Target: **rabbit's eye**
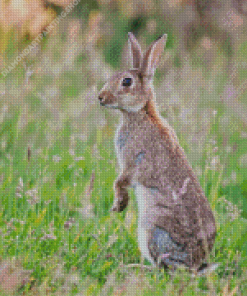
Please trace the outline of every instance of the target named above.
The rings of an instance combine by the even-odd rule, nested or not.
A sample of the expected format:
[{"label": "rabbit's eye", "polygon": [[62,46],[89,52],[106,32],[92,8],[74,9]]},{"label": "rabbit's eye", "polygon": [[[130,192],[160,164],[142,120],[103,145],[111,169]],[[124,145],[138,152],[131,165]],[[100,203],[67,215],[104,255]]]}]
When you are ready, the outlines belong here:
[{"label": "rabbit's eye", "polygon": [[124,78],[122,82],[122,86],[131,86],[132,82],[132,78]]}]

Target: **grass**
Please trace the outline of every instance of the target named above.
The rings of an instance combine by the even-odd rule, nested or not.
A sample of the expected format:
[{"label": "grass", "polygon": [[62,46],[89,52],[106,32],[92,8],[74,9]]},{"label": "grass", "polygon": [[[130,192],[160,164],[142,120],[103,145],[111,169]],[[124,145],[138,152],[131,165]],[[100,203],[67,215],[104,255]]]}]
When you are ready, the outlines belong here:
[{"label": "grass", "polygon": [[[147,295],[154,291],[158,295],[163,295],[164,291],[170,295],[202,295],[214,293],[218,295],[242,295],[247,291],[246,283],[247,261],[246,257],[247,247],[246,243],[247,233],[246,207],[241,209],[233,204],[238,196],[238,204],[246,202],[245,182],[240,186],[230,181],[227,186],[222,186],[222,182],[227,173],[228,165],[232,165],[235,155],[225,157],[225,164],[211,162],[216,153],[212,150],[214,145],[206,143],[205,158],[201,165],[204,169],[201,177],[203,186],[215,212],[218,232],[214,249],[211,256],[211,261],[220,263],[219,269],[210,276],[193,278],[185,271],[181,270],[172,275],[156,270],[142,270],[138,267],[128,268],[129,264],[140,263],[140,253],[138,249],[136,233],[137,222],[136,207],[133,198],[127,212],[120,214],[110,214],[109,210],[113,199],[112,185],[116,176],[116,162],[113,150],[113,139],[106,137],[103,131],[99,129],[95,136],[86,142],[73,138],[73,132],[68,120],[60,130],[51,135],[52,141],[50,145],[39,148],[38,144],[30,147],[30,138],[38,142],[50,132],[46,121],[41,124],[31,120],[24,128],[20,129],[23,112],[20,108],[12,107],[1,122],[1,164],[0,168],[1,184],[0,191],[1,201],[0,224],[1,230],[0,255],[3,260],[12,260],[20,261],[24,270],[31,270],[31,276],[21,291],[26,295],[45,295],[58,295],[65,289],[69,295],[96,295],[117,295]],[[213,128],[211,132],[214,136],[218,130]],[[224,149],[219,144],[218,151]]]},{"label": "grass", "polygon": [[[47,40],[47,49],[34,66],[34,73],[27,81],[21,64],[0,83],[0,87],[7,86],[7,90],[0,104],[0,220],[0,266],[9,265],[8,275],[13,277],[12,286],[3,281],[1,295],[151,295],[217,295],[228,296],[247,294],[247,175],[246,153],[247,141],[246,130],[241,120],[228,112],[224,105],[215,99],[222,93],[226,83],[221,77],[220,67],[222,60],[219,55],[219,68],[211,74],[217,79],[205,78],[204,82],[211,85],[211,90],[201,89],[201,85],[194,86],[200,97],[200,101],[185,119],[181,115],[187,106],[182,94],[178,106],[169,105],[168,109],[162,113],[176,129],[181,144],[184,148],[196,172],[214,211],[217,223],[217,235],[215,245],[210,257],[210,261],[219,263],[218,270],[202,277],[195,276],[182,269],[169,273],[156,269],[152,269],[148,262],[144,262],[146,267],[142,268],[140,253],[137,242],[137,208],[134,195],[131,190],[131,200],[127,210],[120,214],[109,212],[114,197],[113,183],[117,175],[117,166],[113,144],[113,139],[117,118],[113,112],[99,108],[96,101],[97,89],[84,79],[90,75],[94,77],[96,86],[102,84],[103,80],[97,73],[91,73],[90,63],[85,65],[82,75],[77,66],[70,70],[63,68],[59,74],[52,74],[64,58],[62,49],[58,60],[41,67],[43,59],[53,53]],[[184,75],[176,87],[181,88],[188,95],[186,85],[193,82],[193,76]],[[196,76],[205,71],[191,66],[191,73]],[[158,91],[166,81],[160,74],[159,81],[156,85]]]}]

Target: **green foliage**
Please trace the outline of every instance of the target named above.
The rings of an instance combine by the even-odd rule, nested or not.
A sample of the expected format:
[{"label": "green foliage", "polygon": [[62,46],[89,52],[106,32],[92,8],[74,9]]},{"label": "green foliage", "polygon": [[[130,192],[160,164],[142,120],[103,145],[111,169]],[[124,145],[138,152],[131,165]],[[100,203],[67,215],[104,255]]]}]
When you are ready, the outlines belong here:
[{"label": "green foliage", "polygon": [[122,16],[116,13],[111,15],[111,22],[114,28],[114,33],[111,37],[109,41],[105,44],[104,51],[105,58],[106,62],[116,68],[119,67],[121,59],[122,51],[123,47],[126,42],[127,34],[129,32],[133,32],[137,35],[139,31],[143,30],[143,34],[146,38],[146,43],[149,44],[159,37],[166,33],[168,37],[166,45],[166,48],[172,48],[174,45],[174,37],[171,28],[170,24],[160,17],[155,16],[155,20],[157,24],[155,32],[149,33],[144,30],[146,22],[146,18],[137,18],[132,21],[128,20],[127,18]]},{"label": "green foliage", "polygon": [[[25,70],[21,65],[6,77],[4,84],[16,95],[14,103],[7,100],[13,96],[11,92],[0,103],[0,247],[0,258],[7,260],[19,258],[24,268],[31,271],[30,281],[16,293],[28,295],[77,295],[151,295],[224,295],[247,294],[246,278],[247,254],[247,174],[245,158],[247,143],[245,127],[236,116],[229,116],[227,110],[219,100],[227,81],[227,75],[219,71],[212,72],[202,71],[205,85],[212,83],[211,89],[202,89],[194,83],[191,84],[203,98],[193,110],[193,123],[187,123],[188,133],[178,133],[180,143],[187,154],[193,153],[190,136],[192,132],[201,133],[200,128],[195,129],[196,124],[200,122],[196,114],[208,109],[217,111],[217,115],[205,122],[206,134],[201,154],[191,165],[201,171],[200,181],[214,211],[217,223],[217,238],[209,261],[219,263],[218,269],[209,275],[192,277],[191,273],[181,269],[173,273],[155,269],[146,260],[143,270],[140,263],[141,257],[137,241],[137,209],[134,193],[130,190],[131,199],[127,210],[120,214],[110,212],[114,196],[113,184],[117,174],[117,165],[113,143],[117,119],[110,110],[97,109],[95,102],[96,95],[90,93],[91,79],[94,75],[88,62],[87,52],[83,51],[76,58],[74,67],[62,68],[58,75],[54,69],[54,65],[45,65],[46,71],[39,73],[40,63],[29,80],[25,85]],[[115,11],[105,12],[114,28],[114,33],[107,35],[109,40],[105,41],[104,53],[106,62],[115,68],[119,67],[122,51],[129,31],[142,35],[147,44],[164,33],[168,33],[167,47],[177,66],[183,68],[183,62],[176,57],[177,39],[169,23],[155,15],[128,18]],[[81,1],[75,11],[84,19],[88,18],[90,11],[98,8],[98,1]],[[172,110],[174,114],[170,123],[178,130],[182,126],[179,117],[184,106],[180,102]],[[62,37],[58,47],[51,50],[51,56],[57,64],[63,63]],[[243,62],[246,56],[246,44],[243,42],[238,59]],[[147,22],[157,20],[156,28],[150,33],[146,28]],[[180,75],[176,85],[189,82],[185,76]],[[12,59],[15,41],[11,41],[9,55]],[[159,72],[156,77],[160,83],[164,83],[163,73]],[[241,81],[246,74],[244,68],[237,78]],[[170,114],[170,105],[162,115],[169,118]],[[45,56],[50,49],[51,44],[46,40]],[[216,68],[221,65],[222,60],[219,52]],[[230,294],[237,286],[238,292]],[[200,61],[197,68],[204,68]],[[104,83],[99,78],[96,84]],[[5,104],[9,109],[4,112]]]},{"label": "green foliage", "polygon": [[[25,268],[33,270],[32,277],[36,279],[36,285],[41,283],[48,278],[52,279],[58,263],[63,264],[66,273],[70,273],[72,269],[76,270],[82,280],[86,278],[97,279],[97,283],[92,284],[87,287],[88,293],[95,293],[99,294],[104,285],[108,286],[108,277],[117,270],[122,259],[125,265],[139,262],[140,254],[138,250],[136,232],[136,219],[132,228],[126,228],[125,213],[108,215],[113,197],[112,185],[116,176],[114,154],[109,149],[109,140],[101,140],[98,146],[99,159],[94,158],[91,147],[81,143],[85,148],[81,150],[80,159],[75,161],[75,156],[69,152],[71,135],[73,131],[69,121],[65,121],[63,127],[56,137],[49,149],[43,148],[42,152],[35,159],[31,158],[29,162],[26,154],[27,144],[24,137],[42,136],[47,128],[46,123],[40,126],[39,122],[30,121],[21,133],[18,128],[20,113],[19,109],[13,108],[11,115],[1,124],[1,140],[5,139],[7,144],[1,151],[1,160],[0,173],[3,177],[0,190],[1,200],[0,224],[2,235],[0,246],[0,254],[1,258],[22,257]],[[215,283],[226,276],[223,269],[226,264],[233,270],[236,280],[240,276],[246,263],[247,245],[246,198],[246,181],[241,182],[241,186],[230,184],[226,186],[216,186],[217,174],[208,174],[206,184],[208,196],[215,186],[218,193],[216,203],[216,208],[221,218],[229,214],[229,209],[220,207],[220,197],[224,196],[234,204],[242,203],[242,214],[233,221],[219,221],[219,226],[215,249],[215,257],[213,261],[219,262],[221,266],[214,279]],[[164,290],[180,291],[181,287],[190,295],[194,295],[195,287],[205,292],[209,289],[207,277],[199,278],[192,283],[189,274],[185,272],[177,273],[172,281],[168,275],[153,272],[145,274],[146,280],[152,288],[144,287],[140,295],[148,295],[154,288],[157,295],[162,295]],[[87,218],[79,209],[88,204],[92,204],[93,212],[91,218]],[[89,198],[87,191],[94,170],[95,178]],[[58,281],[55,285],[51,284],[55,292],[63,283]],[[128,211],[134,211],[132,202]],[[54,155],[61,156],[56,161]],[[114,291],[113,287],[108,290]],[[37,190],[32,193],[33,188]]]},{"label": "green foliage", "polygon": [[97,9],[99,8],[98,1],[94,0],[81,0],[77,6],[76,4],[76,6],[73,13],[77,15],[79,17],[84,20],[88,18],[89,14],[92,10]]},{"label": "green foliage", "polygon": [[120,17],[116,14],[117,15],[112,15],[112,25],[115,27],[113,37],[112,35],[110,39],[106,44],[106,45],[104,49],[105,61],[114,67],[118,67],[120,63],[122,49],[126,41],[123,37],[125,36],[126,39],[127,34],[130,30],[130,25],[128,20],[124,17]]},{"label": "green foliage", "polygon": [[67,97],[77,97],[80,91],[81,91],[84,83],[85,86],[85,82],[83,81],[78,80],[78,77],[76,73],[70,72],[64,72],[61,76],[60,82],[61,80],[61,85],[60,87],[62,96]]}]

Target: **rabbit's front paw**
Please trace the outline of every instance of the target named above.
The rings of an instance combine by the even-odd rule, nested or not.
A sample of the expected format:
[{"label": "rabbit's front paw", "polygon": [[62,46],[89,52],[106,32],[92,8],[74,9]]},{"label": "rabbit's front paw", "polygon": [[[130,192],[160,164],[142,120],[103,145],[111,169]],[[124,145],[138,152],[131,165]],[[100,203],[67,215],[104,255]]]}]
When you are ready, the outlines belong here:
[{"label": "rabbit's front paw", "polygon": [[120,190],[121,194],[117,195],[116,195],[113,205],[111,209],[111,211],[121,212],[122,211],[127,207],[129,198],[128,193],[126,189],[122,189]]},{"label": "rabbit's front paw", "polygon": [[110,211],[121,212],[120,209],[121,208],[117,205],[113,205],[110,210]]},{"label": "rabbit's front paw", "polygon": [[120,212],[121,212],[127,207],[127,203],[129,203],[124,200],[120,201],[122,202],[114,202],[113,207],[112,205],[111,211]]}]

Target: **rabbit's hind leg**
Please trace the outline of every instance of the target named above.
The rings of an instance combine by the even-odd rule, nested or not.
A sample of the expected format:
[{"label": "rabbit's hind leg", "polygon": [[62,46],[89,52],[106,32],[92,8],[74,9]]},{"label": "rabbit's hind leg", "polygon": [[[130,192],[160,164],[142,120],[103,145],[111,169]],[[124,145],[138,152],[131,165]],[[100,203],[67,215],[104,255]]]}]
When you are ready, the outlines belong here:
[{"label": "rabbit's hind leg", "polygon": [[156,226],[151,232],[152,233],[149,242],[149,246],[150,252],[155,259],[156,263],[160,266],[164,265],[167,266],[178,267],[179,265],[183,265],[187,266],[188,257],[189,257],[187,253],[183,250],[183,246],[180,245],[173,241],[172,237],[171,237],[167,231],[161,228]]}]

